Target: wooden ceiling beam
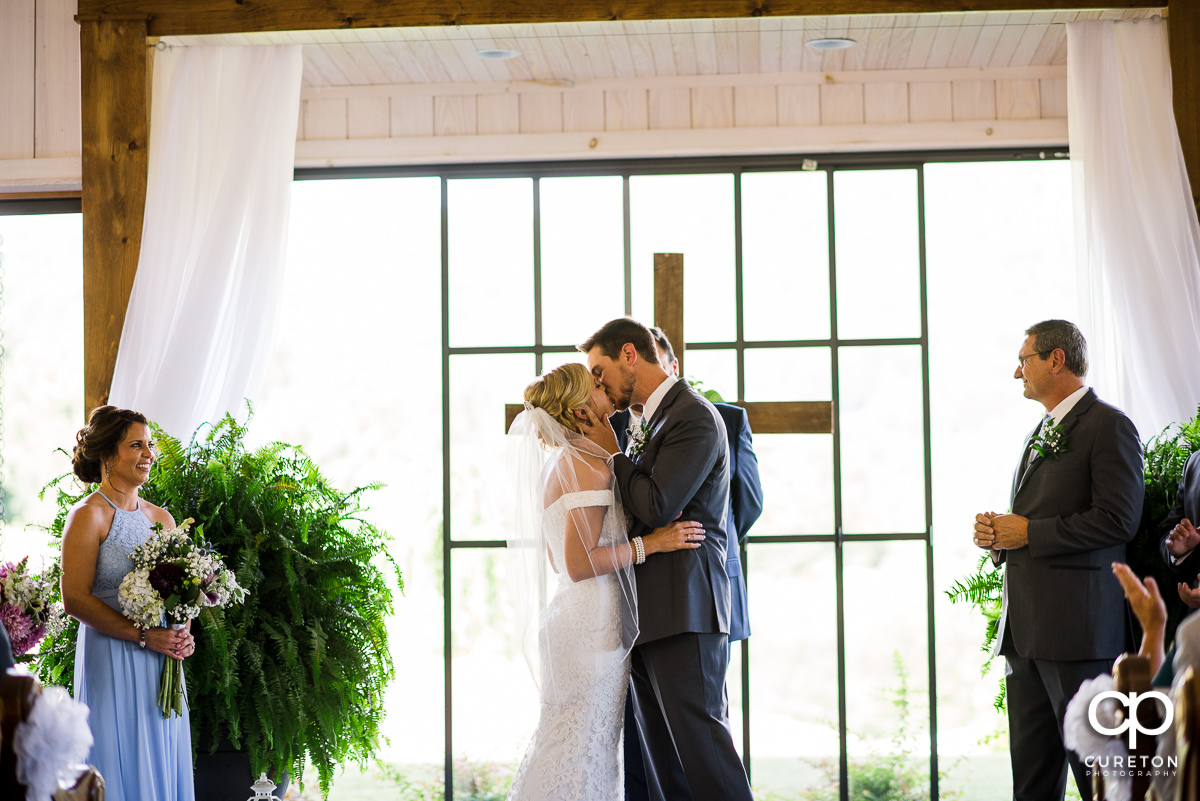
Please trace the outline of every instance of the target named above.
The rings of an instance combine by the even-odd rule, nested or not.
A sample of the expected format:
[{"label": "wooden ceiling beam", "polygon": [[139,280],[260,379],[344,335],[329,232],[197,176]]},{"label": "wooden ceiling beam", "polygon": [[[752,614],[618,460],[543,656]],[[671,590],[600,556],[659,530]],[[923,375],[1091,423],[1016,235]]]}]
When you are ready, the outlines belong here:
[{"label": "wooden ceiling beam", "polygon": [[453,0],[443,3],[419,3],[408,0],[78,0],[78,21],[109,19],[149,19],[149,35],[158,36],[356,28],[437,26],[628,20],[810,16],[861,14],[933,13],[981,11],[1080,10],[1100,6],[1118,9],[1147,8],[1147,0]]}]

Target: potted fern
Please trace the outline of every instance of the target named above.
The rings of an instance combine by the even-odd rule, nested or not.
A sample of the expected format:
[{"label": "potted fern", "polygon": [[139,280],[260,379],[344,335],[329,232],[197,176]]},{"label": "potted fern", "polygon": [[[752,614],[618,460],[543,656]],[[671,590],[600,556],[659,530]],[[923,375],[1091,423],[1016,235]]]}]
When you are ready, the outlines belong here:
[{"label": "potted fern", "polygon": [[[244,446],[246,427],[228,415],[201,438],[199,431],[188,445],[155,428],[160,455],[141,496],[170,510],[177,519],[194,518],[203,536],[223,556],[249,594],[242,606],[202,616],[194,630],[198,648],[185,667],[194,746],[197,751],[197,798],[241,797],[260,771],[300,778],[307,761],[315,765],[322,791],[326,794],[336,765],[351,759],[361,762],[373,756],[379,745],[384,691],[394,676],[385,623],[394,606],[389,577],[403,590],[402,575],[387,551],[387,534],[361,518],[363,494],[379,485],[364,486],[345,492],[334,489],[300,447],[276,442],[251,451]],[[75,639],[74,626],[43,644],[38,667],[44,682],[71,685]],[[60,537],[67,512],[89,490],[63,476],[43,490],[56,492],[59,513],[49,530]],[[245,752],[240,765],[219,753],[206,760],[223,743]],[[222,780],[214,766],[231,764],[234,775]]]}]

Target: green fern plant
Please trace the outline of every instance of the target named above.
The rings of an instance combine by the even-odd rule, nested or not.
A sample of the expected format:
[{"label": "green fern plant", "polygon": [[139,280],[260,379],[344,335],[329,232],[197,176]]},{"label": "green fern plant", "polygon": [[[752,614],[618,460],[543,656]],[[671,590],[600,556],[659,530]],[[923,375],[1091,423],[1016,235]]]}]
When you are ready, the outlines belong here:
[{"label": "green fern plant", "polygon": [[[979,560],[973,573],[957,581],[945,592],[952,603],[967,603],[977,608],[984,617],[985,630],[980,649],[986,655],[980,671],[985,676],[992,668],[992,655],[998,633],[998,627],[1002,607],[1003,573],[993,565],[989,554],[984,554]],[[993,701],[994,708],[999,712],[1004,712],[1006,695],[1004,681],[1001,676],[998,692]]]},{"label": "green fern plant", "polygon": [[[153,433],[161,451],[152,478],[141,490],[142,497],[169,510],[176,519],[195,518],[197,532],[221,554],[249,593],[244,604],[201,617],[194,631],[198,648],[185,667],[194,743],[200,751],[214,749],[222,736],[249,752],[253,773],[286,768],[300,781],[307,761],[316,767],[322,792],[327,794],[335,767],[349,759],[363,763],[378,751],[384,694],[395,674],[388,644],[387,620],[394,607],[390,578],[402,592],[402,574],[388,552],[386,533],[362,519],[364,494],[381,486],[369,485],[344,492],[333,487],[300,447],[276,442],[251,451],[243,444],[247,427],[228,415],[202,437],[199,431],[187,445],[156,428]],[[73,670],[75,627],[44,643],[37,668],[44,682],[70,685]],[[60,538],[67,511],[89,491],[64,475],[42,490],[55,493],[59,512],[49,530]]]}]

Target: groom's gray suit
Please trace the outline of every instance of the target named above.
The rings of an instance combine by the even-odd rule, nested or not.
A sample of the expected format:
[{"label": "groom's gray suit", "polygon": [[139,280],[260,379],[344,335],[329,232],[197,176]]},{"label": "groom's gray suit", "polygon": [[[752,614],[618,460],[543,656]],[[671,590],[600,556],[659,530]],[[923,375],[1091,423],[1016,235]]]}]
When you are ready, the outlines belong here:
[{"label": "groom's gray suit", "polygon": [[[678,519],[700,522],[707,537],[700,548],[656,554],[635,569],[640,633],[632,655],[632,687],[652,798],[672,801],[689,791],[694,801],[750,801],[752,796],[728,726],[725,692],[730,611],[730,583],[725,569],[729,483],[727,434],[717,410],[683,381],[675,381],[648,422],[650,433],[643,452],[635,457],[616,454],[612,462],[623,506],[636,518],[629,535],[638,536]],[[678,773],[671,770],[677,754],[688,785],[680,787]]]},{"label": "groom's gray suit", "polygon": [[[1124,595],[1110,564],[1125,561],[1125,546],[1136,534],[1143,503],[1142,449],[1134,425],[1122,411],[1098,399],[1089,389],[1062,419],[1063,452],[1047,459],[1037,455],[1018,464],[1012,484],[1011,512],[1029,518],[1027,547],[991,553],[996,563],[1007,562],[996,652],[1008,658],[1006,677],[1015,799],[1062,799],[1068,758],[1080,788],[1090,788],[1091,781],[1075,753],[1066,754],[1061,735],[1064,709],[1083,681],[1111,669],[1112,660],[1126,649]],[[1025,454],[1029,454],[1035,428],[1025,440]]]}]

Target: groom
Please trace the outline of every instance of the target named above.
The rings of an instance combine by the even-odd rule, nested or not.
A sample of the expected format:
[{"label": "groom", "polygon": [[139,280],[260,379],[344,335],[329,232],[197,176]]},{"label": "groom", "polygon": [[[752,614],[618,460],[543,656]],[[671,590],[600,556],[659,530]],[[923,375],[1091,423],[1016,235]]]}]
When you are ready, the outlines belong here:
[{"label": "groom", "polygon": [[[725,569],[729,480],[727,438],[723,422],[714,407],[682,381],[673,380],[660,366],[650,330],[630,318],[611,320],[578,348],[587,355],[589,368],[618,411],[643,405],[644,441],[627,456],[620,451],[612,427],[589,412],[585,434],[609,453],[623,506],[635,518],[630,537],[643,535],[678,518],[702,523],[707,537],[701,548],[656,555],[636,568],[640,634],[631,656],[631,683],[652,798],[663,801],[691,796],[694,801],[750,801],[752,797],[745,771],[735,750],[728,723],[725,690],[729,650],[730,586]],[[671,769],[677,756],[686,780]]]}]

